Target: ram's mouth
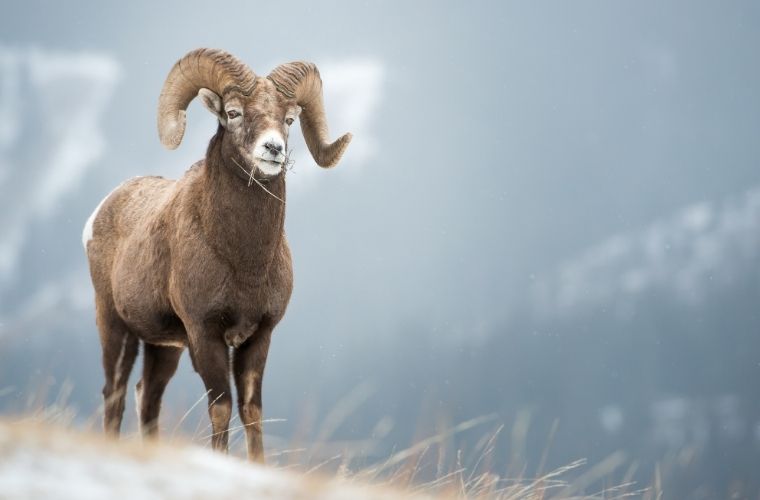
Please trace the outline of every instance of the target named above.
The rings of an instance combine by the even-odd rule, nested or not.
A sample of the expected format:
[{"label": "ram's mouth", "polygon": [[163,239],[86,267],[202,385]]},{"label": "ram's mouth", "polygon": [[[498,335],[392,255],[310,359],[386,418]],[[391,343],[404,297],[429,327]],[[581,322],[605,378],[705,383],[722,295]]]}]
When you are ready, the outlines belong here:
[{"label": "ram's mouth", "polygon": [[256,158],[255,165],[258,171],[268,176],[274,176],[279,174],[283,169],[283,162],[279,162],[265,159],[261,158]]}]

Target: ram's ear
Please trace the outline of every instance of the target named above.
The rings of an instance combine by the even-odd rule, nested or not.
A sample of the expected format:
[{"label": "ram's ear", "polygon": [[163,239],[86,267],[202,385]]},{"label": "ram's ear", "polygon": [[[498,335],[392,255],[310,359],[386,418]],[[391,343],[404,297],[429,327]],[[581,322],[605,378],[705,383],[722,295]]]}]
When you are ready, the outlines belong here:
[{"label": "ram's ear", "polygon": [[223,125],[226,125],[226,116],[224,112],[222,98],[214,92],[206,88],[201,88],[198,93],[198,95],[204,106],[216,116]]}]

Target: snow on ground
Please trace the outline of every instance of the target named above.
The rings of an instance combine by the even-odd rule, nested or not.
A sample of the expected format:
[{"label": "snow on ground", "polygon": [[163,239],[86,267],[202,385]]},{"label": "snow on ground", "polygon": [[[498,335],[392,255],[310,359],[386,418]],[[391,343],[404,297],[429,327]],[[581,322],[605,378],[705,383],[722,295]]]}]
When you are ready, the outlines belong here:
[{"label": "snow on ground", "polygon": [[42,423],[0,421],[0,498],[26,499],[55,498],[60,500],[115,499],[225,499],[229,498],[284,499],[387,499],[403,497],[412,498],[395,491],[351,483],[337,479],[323,480],[293,472],[256,465],[199,447],[154,444],[144,445],[138,442],[118,442],[96,435],[89,435],[52,427]]}]

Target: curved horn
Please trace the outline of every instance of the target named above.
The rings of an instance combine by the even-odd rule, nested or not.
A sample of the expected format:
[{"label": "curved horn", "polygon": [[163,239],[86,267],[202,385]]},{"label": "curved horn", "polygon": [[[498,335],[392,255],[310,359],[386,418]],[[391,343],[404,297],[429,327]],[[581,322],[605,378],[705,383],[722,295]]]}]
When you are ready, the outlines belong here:
[{"label": "curved horn", "polygon": [[158,129],[160,140],[165,147],[172,149],[178,147],[184,134],[186,122],[186,109],[201,88],[207,88],[221,96],[233,89],[249,96],[254,87],[256,75],[245,64],[227,52],[220,50],[202,48],[191,51],[175,63],[165,81],[159,98],[158,109]]},{"label": "curved horn", "polygon": [[327,169],[337,164],[352,138],[352,134],[346,133],[334,142],[330,144],[322,94],[322,82],[317,68],[313,63],[301,62],[293,62],[278,66],[267,77],[273,82],[277,90],[289,98],[293,98],[302,109],[300,120],[302,132],[309,150],[317,164]]}]

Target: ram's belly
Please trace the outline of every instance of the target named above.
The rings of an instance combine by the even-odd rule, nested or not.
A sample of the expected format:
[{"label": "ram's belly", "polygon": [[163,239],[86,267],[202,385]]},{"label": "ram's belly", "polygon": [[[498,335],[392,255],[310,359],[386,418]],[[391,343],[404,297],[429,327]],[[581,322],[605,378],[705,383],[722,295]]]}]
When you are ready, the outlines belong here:
[{"label": "ram's belly", "polygon": [[178,316],[173,311],[166,311],[162,312],[155,312],[152,316],[141,318],[139,322],[133,322],[130,327],[140,339],[147,343],[164,346],[183,347],[187,347],[187,336],[184,325]]},{"label": "ram's belly", "polygon": [[115,291],[114,298],[116,310],[119,315],[127,325],[131,332],[147,343],[162,345],[182,347],[187,345],[187,336],[183,322],[171,308],[168,302],[161,297],[156,297],[155,293],[145,288],[141,294],[138,290],[127,287],[123,287]]}]

